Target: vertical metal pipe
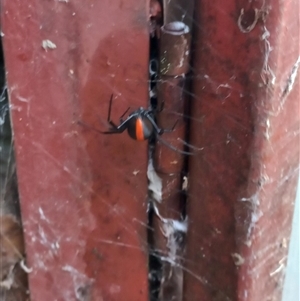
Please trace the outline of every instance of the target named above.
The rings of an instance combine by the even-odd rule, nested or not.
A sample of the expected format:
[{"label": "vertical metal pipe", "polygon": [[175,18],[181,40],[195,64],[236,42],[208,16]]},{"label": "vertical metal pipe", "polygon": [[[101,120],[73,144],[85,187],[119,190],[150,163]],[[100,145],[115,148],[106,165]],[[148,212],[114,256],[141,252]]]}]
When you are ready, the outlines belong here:
[{"label": "vertical metal pipe", "polygon": [[157,86],[158,106],[157,122],[160,128],[165,129],[171,129],[175,126],[173,131],[164,133],[157,142],[155,152],[154,163],[156,172],[162,181],[161,201],[156,203],[157,216],[154,222],[155,234],[155,246],[161,258],[164,258],[162,265],[162,278],[160,290],[160,301],[174,300],[178,301],[182,299],[182,287],[183,281],[180,260],[182,253],[182,243],[186,228],[185,223],[182,219],[182,174],[184,166],[184,155],[179,152],[184,150],[184,144],[181,142],[185,139],[186,133],[186,122],[184,114],[185,104],[185,85],[186,79],[185,75],[189,70],[190,44],[190,31],[188,26],[181,22],[173,22],[162,26],[160,34],[160,57],[159,78]]}]

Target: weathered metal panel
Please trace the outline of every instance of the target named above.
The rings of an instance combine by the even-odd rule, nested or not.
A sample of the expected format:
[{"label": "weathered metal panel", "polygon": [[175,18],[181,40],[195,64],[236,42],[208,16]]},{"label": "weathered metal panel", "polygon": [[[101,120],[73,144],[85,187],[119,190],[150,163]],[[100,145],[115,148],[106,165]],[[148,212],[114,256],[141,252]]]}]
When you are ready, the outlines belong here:
[{"label": "weathered metal panel", "polygon": [[[132,140],[126,135],[103,136],[87,127],[80,125],[79,121],[99,130],[106,130],[109,98],[113,92],[112,118],[117,124],[119,116],[129,107],[147,106],[148,90],[148,2],[93,2],[67,1],[39,2],[31,0],[26,2],[16,1],[2,1],[2,15],[6,63],[17,159],[20,196],[25,233],[28,264],[33,270],[29,277],[32,300],[148,300],[147,272],[146,204],[147,184],[146,178],[147,158],[146,145]],[[191,22],[191,7],[183,10],[175,3],[174,12],[165,10],[164,21],[177,21],[180,16],[195,29],[193,60],[193,81],[190,142],[196,155],[189,157],[188,214],[189,225],[184,266],[178,264],[174,279],[184,270],[184,300],[280,300],[299,162],[299,53],[298,3],[294,0],[290,2],[221,2],[197,1],[195,9],[196,22]],[[180,178],[177,173],[171,192],[167,191],[167,184],[172,182],[172,176],[165,176],[163,186],[167,202],[159,207],[164,218],[179,219],[181,209],[178,195]],[[171,168],[171,155],[182,161],[182,156],[165,149],[157,161],[161,167]],[[156,235],[156,246],[162,251],[167,252],[163,234]],[[163,297],[168,296],[168,285],[161,288]],[[170,295],[178,289],[182,293],[181,287],[173,285]],[[165,117],[162,113],[157,120],[163,124]]]},{"label": "weathered metal panel", "polygon": [[146,233],[147,145],[131,140],[126,133],[122,135],[104,136],[94,132],[77,123],[81,121],[101,130],[107,130],[107,112],[110,95],[114,93],[112,117],[117,124],[119,116],[129,107],[147,106],[148,90],[148,3],[144,1],[50,1],[2,1],[2,16],[6,67],[16,151],[17,167],[22,215],[25,234],[28,265],[33,269],[29,276],[31,300],[121,300],[125,295],[127,300],[148,300],[147,242]]},{"label": "weathered metal panel", "polygon": [[193,99],[191,134],[191,143],[200,149],[196,155],[190,158],[189,196],[188,205],[189,226],[185,269],[185,291],[184,300],[220,301],[229,300],[280,300],[289,239],[295,192],[299,168],[299,74],[299,23],[299,1],[261,1],[257,2],[241,1],[214,2],[208,1],[196,2],[195,37]]}]

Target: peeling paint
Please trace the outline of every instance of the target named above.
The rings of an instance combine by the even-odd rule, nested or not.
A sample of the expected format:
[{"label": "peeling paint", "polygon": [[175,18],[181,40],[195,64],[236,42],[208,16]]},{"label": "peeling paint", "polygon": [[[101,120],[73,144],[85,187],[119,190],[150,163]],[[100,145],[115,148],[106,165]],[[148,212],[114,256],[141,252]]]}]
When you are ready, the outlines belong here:
[{"label": "peeling paint", "polygon": [[261,78],[265,86],[274,86],[276,82],[276,76],[269,64],[269,60],[270,54],[273,49],[270,44],[269,40],[270,36],[270,33],[264,25],[263,28],[263,33],[261,39],[264,43],[264,60],[263,67],[261,73]]},{"label": "peeling paint", "polygon": [[42,48],[47,51],[48,49],[53,50],[57,48],[56,44],[51,41],[47,39],[45,40],[43,40],[42,43]]},{"label": "peeling paint", "polygon": [[291,69],[291,71],[285,83],[285,87],[284,88],[281,96],[280,107],[282,108],[287,97],[292,90],[294,86],[298,72],[300,64],[300,58],[299,56],[296,62]]},{"label": "peeling paint", "polygon": [[259,219],[263,216],[263,212],[259,209],[260,203],[258,195],[259,195],[259,192],[256,192],[255,194],[248,198],[241,198],[240,201],[244,202],[248,202],[251,204],[251,208],[250,213],[251,211],[251,217],[249,221],[248,222],[248,226],[247,237],[245,243],[247,245],[251,244],[249,241],[249,239],[252,233],[252,231]]},{"label": "peeling paint", "polygon": [[51,223],[50,222],[46,217],[42,208],[40,206],[38,210],[40,215],[41,220],[45,220],[47,223]]}]

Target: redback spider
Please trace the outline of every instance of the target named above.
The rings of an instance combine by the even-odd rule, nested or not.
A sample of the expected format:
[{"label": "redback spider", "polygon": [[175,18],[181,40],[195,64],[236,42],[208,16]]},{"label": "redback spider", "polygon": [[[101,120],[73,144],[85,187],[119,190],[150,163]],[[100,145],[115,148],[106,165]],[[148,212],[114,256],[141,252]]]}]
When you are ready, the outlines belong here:
[{"label": "redback spider", "polygon": [[[127,129],[129,136],[135,140],[142,141],[146,140],[155,135],[160,142],[174,151],[178,152],[182,154],[191,155],[192,153],[180,150],[173,146],[169,144],[160,137],[163,133],[168,132],[172,132],[175,128],[177,121],[171,129],[161,129],[156,123],[154,119],[154,110],[150,109],[146,109],[141,107],[135,111],[129,114],[129,115],[124,121],[123,118],[130,108],[125,111],[120,118],[120,124],[117,126],[110,118],[112,105],[113,95],[111,95],[108,112],[108,116],[107,120],[111,127],[108,131],[101,131],[94,129],[92,129],[103,134],[118,134],[122,133]],[[88,125],[82,124],[86,126]]]}]

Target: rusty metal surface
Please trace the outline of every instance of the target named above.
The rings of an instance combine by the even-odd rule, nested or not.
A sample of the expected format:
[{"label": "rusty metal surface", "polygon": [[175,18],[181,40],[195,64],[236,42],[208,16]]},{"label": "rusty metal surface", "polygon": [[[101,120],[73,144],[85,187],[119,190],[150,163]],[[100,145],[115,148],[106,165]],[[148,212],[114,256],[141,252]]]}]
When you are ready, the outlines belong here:
[{"label": "rusty metal surface", "polygon": [[180,219],[182,208],[181,200],[182,198],[182,190],[181,190],[184,165],[184,155],[176,151],[176,149],[180,151],[184,150],[184,144],[179,139],[184,140],[185,136],[186,126],[183,113],[184,109],[185,93],[184,95],[185,77],[180,76],[175,78],[169,77],[160,78],[160,82],[158,84],[158,94],[159,106],[161,106],[162,99],[164,103],[163,105],[164,109],[157,116],[159,126],[162,128],[171,128],[176,124],[174,131],[170,133],[165,133],[162,137],[166,143],[175,148],[175,150],[168,147],[159,141],[157,141],[155,152],[154,161],[155,170],[162,180],[162,199],[158,205],[162,211],[162,213],[170,218]]},{"label": "rusty metal surface", "polygon": [[2,1],[2,26],[9,95],[11,103],[12,121],[15,140],[18,178],[28,264],[34,270],[28,275],[32,301],[45,300],[77,300],[92,301],[124,299],[134,301],[148,300],[147,241],[146,235],[147,145],[131,140],[127,134],[102,136],[79,125],[79,120],[101,130],[106,130],[108,125],[106,121],[109,98],[114,93],[112,117],[117,124],[120,115],[129,107],[147,106],[148,88],[148,4],[143,1],[88,2],[70,1],[39,2],[31,1]]},{"label": "rusty metal surface", "polygon": [[197,155],[191,157],[189,163],[189,193],[188,206],[189,228],[187,236],[187,248],[184,279],[185,283],[185,292],[183,300],[199,300],[200,296],[202,301],[247,300],[281,300],[281,296],[296,186],[299,169],[299,28],[295,20],[299,20],[299,3],[295,1],[286,2],[272,1],[251,2],[246,1],[222,3],[203,1],[196,4],[196,25],[194,67],[192,118],[190,143],[199,148]]},{"label": "rusty metal surface", "polygon": [[[127,108],[148,107],[148,52],[149,32],[154,34],[162,14],[159,1],[146,2],[102,2],[58,1],[38,3],[32,0],[25,2],[4,0],[2,4],[2,18],[8,85],[16,147],[19,185],[28,264],[32,271],[29,275],[31,300],[79,300],[88,301],[117,300],[148,301],[148,259],[146,203],[147,193],[147,144],[131,140],[127,134],[103,136],[79,124],[79,120],[96,129],[107,130],[107,114],[110,97],[113,93],[112,119],[115,123]],[[270,2],[196,2],[196,21],[192,23],[190,2],[166,1],[163,9],[165,23],[178,20],[195,25],[193,64],[193,81],[190,141],[196,154],[189,158],[188,193],[188,220],[187,251],[182,262],[182,252],[170,252],[170,239],[178,229],[186,233],[186,224],[181,218],[181,200],[183,156],[158,142],[155,157],[156,172],[162,179],[162,203],[157,206],[155,245],[166,264],[160,294],[161,299],[213,301],[236,300],[242,301],[280,300],[299,163],[299,113],[299,74],[299,38],[297,23],[299,4],[294,0],[288,3]],[[161,74],[158,87],[159,106],[164,105],[156,120],[161,128],[171,128],[180,116],[174,132],[162,135],[166,142],[179,148],[183,146],[178,137],[185,137],[185,122],[183,116],[184,73],[188,64],[170,77]],[[152,18],[153,31],[149,30],[148,18]]]},{"label": "rusty metal surface", "polygon": [[165,76],[180,76],[188,73],[190,65],[190,50],[191,36],[190,29],[187,25],[182,22],[176,22],[168,23],[161,27],[160,44],[160,75]]},{"label": "rusty metal surface", "polygon": [[[173,174],[177,174],[182,173],[184,156],[179,151],[184,151],[184,145],[182,141],[185,137],[186,125],[184,116],[186,96],[184,92],[185,84],[185,76],[179,76],[177,77],[160,77],[158,85],[158,106],[163,107],[163,110],[157,114],[158,124],[162,129],[171,129],[175,126],[174,130],[171,132],[166,132],[162,137],[162,139],[175,149],[170,148],[158,140],[157,143],[155,153],[156,170],[160,173],[172,175]],[[178,149],[178,152],[175,150]]]},{"label": "rusty metal surface", "polygon": [[[183,142],[186,136],[186,120],[185,115],[187,98],[185,93],[186,85],[186,79],[185,75],[189,70],[190,48],[190,30],[183,22],[175,22],[165,25],[161,28],[160,43],[160,54],[159,79],[157,85],[158,109],[157,119],[159,127],[163,129],[170,129],[174,128],[173,132],[163,134],[164,144],[161,140],[157,140],[154,158],[155,169],[161,180],[162,187],[161,200],[155,204],[158,214],[154,220],[155,246],[158,254],[163,258],[168,259],[162,261],[162,279],[160,289],[160,301],[175,300],[181,300],[183,292],[183,275],[181,265],[181,260],[183,248],[183,238],[185,233],[176,228],[175,223],[182,223],[184,228],[184,196],[182,190],[183,177],[185,165],[185,155],[179,152],[185,150],[185,146]],[[173,148],[167,147],[166,143]]]}]

